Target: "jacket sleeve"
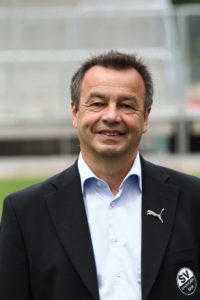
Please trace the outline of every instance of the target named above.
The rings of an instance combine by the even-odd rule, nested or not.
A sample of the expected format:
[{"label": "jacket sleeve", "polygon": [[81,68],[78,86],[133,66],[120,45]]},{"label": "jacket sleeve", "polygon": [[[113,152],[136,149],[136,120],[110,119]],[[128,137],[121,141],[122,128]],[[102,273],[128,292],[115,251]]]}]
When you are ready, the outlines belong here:
[{"label": "jacket sleeve", "polygon": [[28,258],[26,252],[25,245],[19,223],[13,206],[10,197],[7,197],[4,202],[4,206],[1,225],[0,240],[0,299],[9,300],[32,300],[31,293],[30,282],[28,262]]}]

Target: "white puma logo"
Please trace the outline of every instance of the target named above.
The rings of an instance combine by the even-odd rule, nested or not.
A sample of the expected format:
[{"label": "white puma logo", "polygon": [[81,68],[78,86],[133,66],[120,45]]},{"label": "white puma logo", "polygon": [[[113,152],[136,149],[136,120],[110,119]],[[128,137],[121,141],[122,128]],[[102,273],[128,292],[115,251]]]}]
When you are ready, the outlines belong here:
[{"label": "white puma logo", "polygon": [[160,213],[161,214],[158,214],[151,210],[147,210],[147,215],[150,215],[158,218],[161,222],[162,224],[163,222],[163,220],[161,216],[163,212],[165,209],[163,208]]}]

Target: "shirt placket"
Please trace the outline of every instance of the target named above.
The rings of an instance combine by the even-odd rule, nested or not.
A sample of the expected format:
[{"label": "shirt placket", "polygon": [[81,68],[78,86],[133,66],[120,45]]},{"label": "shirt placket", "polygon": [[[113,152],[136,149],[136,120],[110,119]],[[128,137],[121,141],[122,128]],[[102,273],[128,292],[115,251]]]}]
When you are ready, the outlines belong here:
[{"label": "shirt placket", "polygon": [[110,199],[109,208],[109,234],[110,248],[111,260],[110,258],[111,266],[112,281],[113,293],[113,300],[121,300],[120,293],[121,287],[120,289],[121,283],[123,279],[123,272],[121,262],[121,238],[120,233],[118,230],[119,226],[116,226],[117,221],[118,221],[116,217],[118,213],[116,213],[119,208],[119,199],[120,195],[119,193],[118,197],[113,197]]}]

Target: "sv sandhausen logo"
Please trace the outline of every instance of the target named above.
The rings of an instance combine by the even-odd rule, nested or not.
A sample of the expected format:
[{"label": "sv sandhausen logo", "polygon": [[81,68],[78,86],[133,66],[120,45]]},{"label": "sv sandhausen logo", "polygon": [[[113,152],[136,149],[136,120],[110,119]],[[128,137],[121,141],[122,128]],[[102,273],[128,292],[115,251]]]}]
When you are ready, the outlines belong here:
[{"label": "sv sandhausen logo", "polygon": [[177,285],[180,291],[185,295],[191,295],[195,292],[197,285],[196,278],[192,270],[186,267],[183,267],[178,271],[176,281],[177,279]]}]

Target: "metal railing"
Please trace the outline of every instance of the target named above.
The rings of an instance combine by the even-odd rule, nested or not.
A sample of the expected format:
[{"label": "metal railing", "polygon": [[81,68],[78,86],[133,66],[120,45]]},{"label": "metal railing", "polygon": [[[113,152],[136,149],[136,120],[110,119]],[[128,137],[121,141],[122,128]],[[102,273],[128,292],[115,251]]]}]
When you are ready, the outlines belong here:
[{"label": "metal railing", "polygon": [[178,145],[179,151],[186,151],[188,147],[188,136],[186,130],[188,119],[195,128],[199,118],[199,110],[190,105],[191,99],[190,93],[194,92],[194,83],[197,90],[196,94],[198,99],[198,86],[200,80],[198,76],[198,59],[192,63],[191,59],[192,45],[196,45],[197,37],[191,34],[192,30],[191,21],[194,16],[200,21],[200,6],[184,6],[175,10],[166,0],[150,2],[142,0],[136,5],[132,2],[126,3],[116,2],[114,6],[112,1],[106,2],[98,1],[87,4],[55,7],[0,7],[0,124],[7,125],[11,124],[14,126],[26,124],[51,123],[56,122],[61,124],[66,118],[70,129],[70,113],[68,104],[70,100],[69,87],[70,78],[80,62],[89,56],[112,48],[129,53],[137,53],[146,60],[152,69],[155,85],[155,105],[152,116],[152,121],[164,124],[163,135],[170,135],[178,129]]}]

